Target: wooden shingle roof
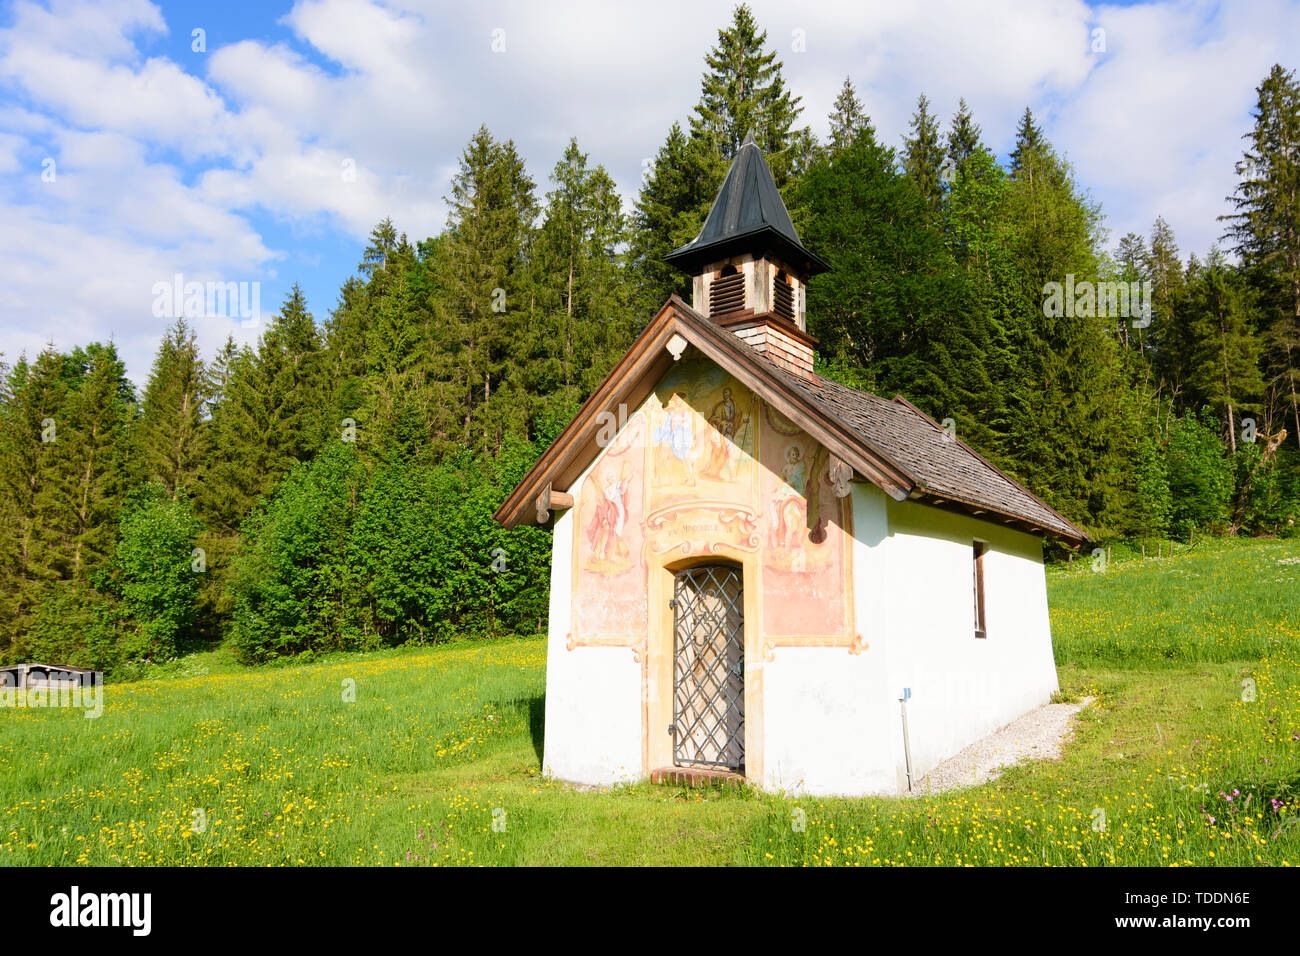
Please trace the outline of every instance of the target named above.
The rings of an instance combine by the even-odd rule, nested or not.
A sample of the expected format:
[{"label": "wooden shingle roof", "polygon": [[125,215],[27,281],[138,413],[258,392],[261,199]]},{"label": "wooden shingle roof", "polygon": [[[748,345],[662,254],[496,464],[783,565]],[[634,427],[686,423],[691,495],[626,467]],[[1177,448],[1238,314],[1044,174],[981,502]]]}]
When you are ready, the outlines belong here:
[{"label": "wooden shingle roof", "polygon": [[568,506],[552,492],[569,487],[600,451],[597,435],[609,412],[638,407],[674,361],[666,346],[679,335],[850,466],[856,479],[870,481],[895,500],[912,500],[1004,523],[1034,534],[1052,537],[1074,546],[1087,541],[1085,533],[1028,491],[900,396],[891,401],[842,385],[817,374],[805,378],[784,370],[725,329],[673,296],[497,511],[495,518],[511,528],[552,507]]},{"label": "wooden shingle roof", "polygon": [[1086,536],[1074,525],[941,426],[900,395],[891,401],[844,385],[820,375],[805,380],[777,368],[793,388],[801,389],[830,413],[846,423],[914,480],[910,497],[940,503],[964,505],[960,510],[997,517],[1013,517],[1031,520],[1042,529],[1069,540],[1086,540]]}]

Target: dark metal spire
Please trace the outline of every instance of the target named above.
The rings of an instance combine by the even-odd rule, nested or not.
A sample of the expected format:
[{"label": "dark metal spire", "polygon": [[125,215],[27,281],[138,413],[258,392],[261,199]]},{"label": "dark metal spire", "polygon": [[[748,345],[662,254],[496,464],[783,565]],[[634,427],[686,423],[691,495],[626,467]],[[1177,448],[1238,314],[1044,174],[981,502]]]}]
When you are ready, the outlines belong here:
[{"label": "dark metal spire", "polygon": [[692,275],[708,264],[740,253],[749,252],[759,255],[770,252],[807,276],[826,271],[831,267],[803,246],[752,131],[750,131],[738,151],[699,235],[693,241],[665,255],[665,261]]}]

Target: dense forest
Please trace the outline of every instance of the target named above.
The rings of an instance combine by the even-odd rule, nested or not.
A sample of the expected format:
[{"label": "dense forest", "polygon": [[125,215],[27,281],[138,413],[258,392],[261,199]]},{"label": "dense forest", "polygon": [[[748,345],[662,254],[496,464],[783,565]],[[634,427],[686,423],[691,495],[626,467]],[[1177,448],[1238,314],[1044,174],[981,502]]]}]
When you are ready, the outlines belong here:
[{"label": "dense forest", "polygon": [[922,94],[900,149],[881,143],[849,78],[836,101],[825,143],[800,121],[804,111],[748,7],[739,6],[706,58],[698,104],[668,132],[629,210],[608,173],[572,140],[539,188],[512,142],[481,127],[461,153],[442,234],[412,243],[389,218],[377,225],[327,319],[318,323],[296,286],[255,345],[202,355],[184,318],[165,330],[142,393],[131,384],[111,342],[43,352],[0,368],[0,656],[106,668],[122,677],[195,648],[228,640],[243,661],[545,628],[550,533],[543,528],[500,529],[490,514],[673,291],[688,296],[688,280],[660,260],[696,235],[745,132],[754,131],[805,243],[834,267],[810,283],[807,314],[822,374],[879,394],[907,396],[1082,527],[1095,539],[1293,534],[1300,499],[1300,82],[1280,65],[1262,79],[1219,246],[1184,257],[1165,219],[1110,246],[1101,212],[1027,108],[1005,163],[989,151],[964,100],[945,128]]}]

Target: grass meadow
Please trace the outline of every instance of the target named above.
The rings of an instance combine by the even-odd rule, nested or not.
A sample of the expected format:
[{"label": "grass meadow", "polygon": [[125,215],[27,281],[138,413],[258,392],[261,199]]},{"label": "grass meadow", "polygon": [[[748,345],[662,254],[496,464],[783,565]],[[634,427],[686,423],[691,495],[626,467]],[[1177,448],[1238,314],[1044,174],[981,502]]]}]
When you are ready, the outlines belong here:
[{"label": "grass meadow", "polygon": [[247,669],[222,650],[174,661],[146,680],[108,686],[102,717],[55,709],[0,709],[0,863],[8,865],[882,865],[1295,865],[1300,856],[1300,541],[1205,541],[1160,560],[1117,550],[1101,573],[1087,559],[1048,572],[1055,649],[1064,696],[1093,695],[1061,760],[1023,764],[982,786],[921,799],[796,799],[748,790],[700,790],[648,785],[584,791],[540,777],[545,646],[543,638],[463,643],[334,658],[310,664]]}]

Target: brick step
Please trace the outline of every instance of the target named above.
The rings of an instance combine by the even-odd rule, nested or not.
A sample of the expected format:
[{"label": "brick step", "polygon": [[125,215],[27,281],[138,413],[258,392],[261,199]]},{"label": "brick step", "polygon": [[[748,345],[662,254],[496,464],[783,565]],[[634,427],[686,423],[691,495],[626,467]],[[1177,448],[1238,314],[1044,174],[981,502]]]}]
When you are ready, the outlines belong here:
[{"label": "brick step", "polygon": [[744,776],[732,771],[697,768],[670,767],[652,770],[651,783],[696,787],[722,786],[737,787],[745,783]]}]

